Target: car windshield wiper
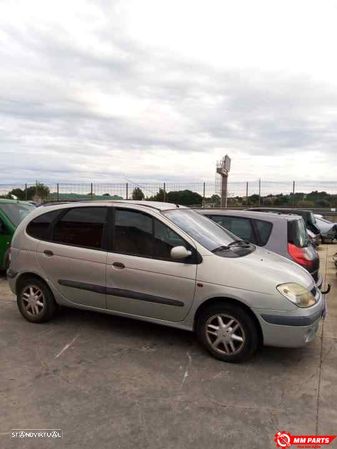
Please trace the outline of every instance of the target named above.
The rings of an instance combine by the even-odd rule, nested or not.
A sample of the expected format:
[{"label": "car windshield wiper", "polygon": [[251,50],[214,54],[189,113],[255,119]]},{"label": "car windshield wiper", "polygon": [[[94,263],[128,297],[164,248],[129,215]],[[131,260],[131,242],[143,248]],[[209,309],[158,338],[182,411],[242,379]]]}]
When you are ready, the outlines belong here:
[{"label": "car windshield wiper", "polygon": [[229,250],[231,247],[236,246],[243,246],[247,247],[247,245],[250,245],[250,242],[246,240],[238,239],[239,240],[235,240],[227,245],[223,245],[218,247],[213,250],[212,249],[212,253],[216,253],[216,252]]}]

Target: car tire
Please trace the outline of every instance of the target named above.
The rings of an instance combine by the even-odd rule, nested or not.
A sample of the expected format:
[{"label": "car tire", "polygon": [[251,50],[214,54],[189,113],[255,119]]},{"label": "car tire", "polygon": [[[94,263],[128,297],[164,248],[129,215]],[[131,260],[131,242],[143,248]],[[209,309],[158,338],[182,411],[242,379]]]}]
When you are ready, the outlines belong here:
[{"label": "car tire", "polygon": [[51,291],[45,282],[35,277],[28,277],[30,278],[25,278],[19,283],[17,291],[17,303],[19,310],[24,318],[30,322],[37,323],[41,323],[49,321],[54,315],[57,309],[57,305]]},{"label": "car tire", "polygon": [[204,347],[217,359],[227,362],[242,362],[251,358],[256,351],[259,345],[259,335],[256,323],[252,317],[241,307],[235,304],[221,304],[217,303],[210,306],[201,312],[196,325],[196,332],[199,340]]}]

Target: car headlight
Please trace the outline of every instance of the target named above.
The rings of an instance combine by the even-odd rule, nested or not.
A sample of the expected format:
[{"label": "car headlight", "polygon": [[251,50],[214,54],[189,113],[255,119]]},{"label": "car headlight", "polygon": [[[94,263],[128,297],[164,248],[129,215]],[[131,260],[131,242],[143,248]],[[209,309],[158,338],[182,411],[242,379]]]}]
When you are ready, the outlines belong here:
[{"label": "car headlight", "polygon": [[307,289],[299,284],[295,283],[286,283],[277,286],[277,290],[285,297],[290,301],[299,307],[305,308],[314,305],[316,302],[314,295]]}]

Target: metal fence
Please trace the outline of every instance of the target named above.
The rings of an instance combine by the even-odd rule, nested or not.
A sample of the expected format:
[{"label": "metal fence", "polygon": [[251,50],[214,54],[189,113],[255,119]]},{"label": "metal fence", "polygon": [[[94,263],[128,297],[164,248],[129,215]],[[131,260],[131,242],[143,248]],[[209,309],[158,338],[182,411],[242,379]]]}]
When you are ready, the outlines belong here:
[{"label": "metal fence", "polygon": [[[7,196],[11,191],[20,199],[34,199],[38,201],[56,201],[98,199],[132,199],[135,189],[140,189],[146,199],[153,199],[170,200],[170,192],[181,192],[187,190],[197,193],[196,204],[216,205],[220,194],[220,182],[178,183],[167,182],[159,183],[137,183],[133,182],[121,183],[44,183],[0,184],[0,196]],[[250,205],[316,207],[337,207],[337,182],[292,181],[286,182],[257,180],[248,182],[228,182],[228,205],[232,207]]]}]

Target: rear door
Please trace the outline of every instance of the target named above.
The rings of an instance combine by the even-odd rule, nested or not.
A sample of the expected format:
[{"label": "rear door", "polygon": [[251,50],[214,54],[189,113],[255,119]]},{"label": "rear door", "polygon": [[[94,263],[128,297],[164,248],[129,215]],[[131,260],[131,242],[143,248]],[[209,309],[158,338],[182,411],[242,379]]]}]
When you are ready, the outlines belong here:
[{"label": "rear door", "polygon": [[[46,232],[45,241],[40,241],[37,248],[37,257],[43,271],[54,287],[65,299],[73,303],[98,308],[106,308],[105,293],[105,276],[107,253],[105,241],[108,212],[108,207],[76,207],[64,210],[51,225],[51,230]],[[36,223],[37,227],[41,227],[41,223]],[[44,218],[40,216],[40,221]]]},{"label": "rear door", "polygon": [[114,212],[112,235],[112,247],[107,259],[107,308],[116,311],[139,316],[143,316],[171,321],[179,321],[184,319],[193,303],[195,290],[197,264],[194,256],[182,261],[173,260],[170,256],[171,249],[176,246],[184,246],[196,253],[192,242],[188,241],[164,223],[151,215],[138,210],[118,208]]}]

